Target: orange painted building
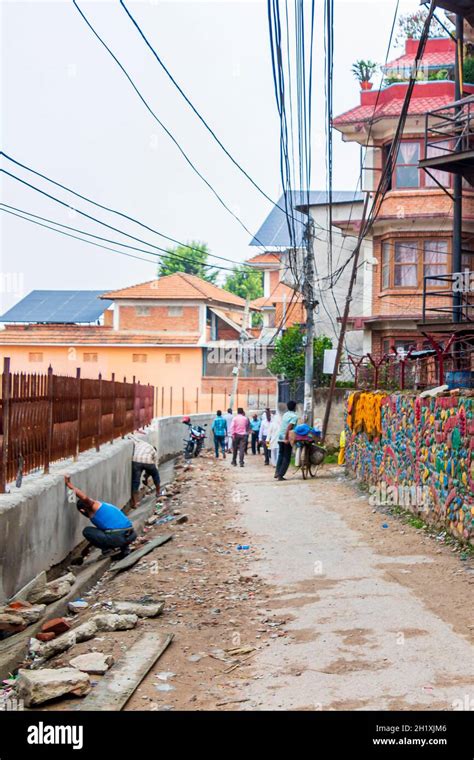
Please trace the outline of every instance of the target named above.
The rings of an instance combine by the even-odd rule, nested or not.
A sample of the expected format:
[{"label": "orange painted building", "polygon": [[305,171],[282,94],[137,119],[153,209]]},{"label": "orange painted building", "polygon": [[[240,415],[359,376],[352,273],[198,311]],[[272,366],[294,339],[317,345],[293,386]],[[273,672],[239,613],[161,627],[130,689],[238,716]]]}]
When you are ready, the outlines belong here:
[{"label": "orange painted building", "polygon": [[[232,370],[245,315],[245,300],[193,275],[178,273],[159,279],[103,294],[103,313],[99,324],[57,323],[8,323],[0,333],[0,350],[3,356],[10,356],[13,371],[44,373],[51,364],[56,374],[74,375],[79,368],[83,377],[97,377],[100,372],[104,378],[114,377],[155,385],[155,412],[160,415],[210,411],[227,405],[233,382]],[[239,379],[239,404],[256,406],[258,401],[274,403],[276,384],[261,362],[256,367],[251,364]],[[245,331],[249,341],[253,341],[253,336]]]}]

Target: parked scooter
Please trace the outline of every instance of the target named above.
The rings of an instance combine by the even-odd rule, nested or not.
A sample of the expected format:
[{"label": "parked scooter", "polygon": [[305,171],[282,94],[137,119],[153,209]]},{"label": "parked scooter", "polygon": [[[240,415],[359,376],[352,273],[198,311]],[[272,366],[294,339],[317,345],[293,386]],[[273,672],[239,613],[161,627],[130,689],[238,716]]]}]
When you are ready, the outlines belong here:
[{"label": "parked scooter", "polygon": [[189,435],[187,439],[184,439],[185,446],[184,447],[184,458],[187,459],[198,456],[203,448],[206,437],[206,433],[205,429],[206,425],[202,427],[198,425],[193,425],[189,416],[185,416],[182,420],[183,423],[189,427]]}]

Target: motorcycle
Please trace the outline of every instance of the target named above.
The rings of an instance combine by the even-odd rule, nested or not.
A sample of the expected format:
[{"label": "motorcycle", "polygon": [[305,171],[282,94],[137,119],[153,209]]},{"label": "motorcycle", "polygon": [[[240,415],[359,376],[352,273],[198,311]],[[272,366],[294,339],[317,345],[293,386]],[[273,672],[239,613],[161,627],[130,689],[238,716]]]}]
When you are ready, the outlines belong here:
[{"label": "motorcycle", "polygon": [[187,439],[184,439],[184,457],[186,460],[198,456],[203,448],[206,437],[206,433],[205,429],[206,425],[202,427],[198,425],[192,425],[191,421],[189,417],[184,417],[182,422],[189,427],[189,435]]}]

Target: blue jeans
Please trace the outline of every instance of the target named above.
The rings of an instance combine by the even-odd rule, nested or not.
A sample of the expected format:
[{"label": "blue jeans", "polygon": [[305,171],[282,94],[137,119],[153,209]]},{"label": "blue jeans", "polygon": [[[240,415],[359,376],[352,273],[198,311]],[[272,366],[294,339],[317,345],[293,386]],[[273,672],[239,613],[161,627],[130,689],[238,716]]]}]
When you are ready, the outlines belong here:
[{"label": "blue jeans", "polygon": [[83,536],[90,544],[103,550],[118,548],[123,548],[135,540],[137,536],[133,528],[124,529],[124,531],[109,533],[95,527],[88,526],[83,531]]},{"label": "blue jeans", "polygon": [[223,455],[225,455],[226,449],[226,437],[225,435],[219,436],[221,435],[214,435],[215,455],[217,458],[219,455],[219,447],[220,445]]}]

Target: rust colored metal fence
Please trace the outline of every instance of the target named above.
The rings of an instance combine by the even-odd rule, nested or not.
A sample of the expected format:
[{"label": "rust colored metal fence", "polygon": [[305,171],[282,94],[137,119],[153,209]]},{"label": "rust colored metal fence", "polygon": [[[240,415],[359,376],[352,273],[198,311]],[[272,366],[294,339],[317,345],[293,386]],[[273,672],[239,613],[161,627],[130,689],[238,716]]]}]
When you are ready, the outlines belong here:
[{"label": "rust colored metal fence", "polygon": [[152,421],[154,408],[154,387],[133,382],[118,382],[112,374],[112,380],[81,378],[79,369],[75,377],[54,375],[51,366],[46,374],[10,373],[10,359],[5,357],[1,382],[0,415],[0,493],[4,493],[6,483],[23,474],[42,468],[48,474],[50,463],[69,457],[76,457],[81,452],[94,447],[99,450],[100,445],[131,432]]},{"label": "rust colored metal fence", "polygon": [[397,391],[410,390],[421,391],[445,384],[470,388],[474,388],[474,349],[471,342],[455,341],[453,335],[450,339],[439,342],[430,338],[431,346],[420,350],[412,349],[403,353],[397,353],[394,348],[391,352],[380,355],[368,354],[357,358],[349,357],[354,369],[354,388],[362,390],[377,390]]}]

